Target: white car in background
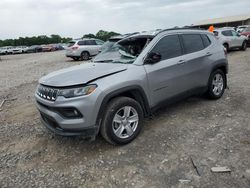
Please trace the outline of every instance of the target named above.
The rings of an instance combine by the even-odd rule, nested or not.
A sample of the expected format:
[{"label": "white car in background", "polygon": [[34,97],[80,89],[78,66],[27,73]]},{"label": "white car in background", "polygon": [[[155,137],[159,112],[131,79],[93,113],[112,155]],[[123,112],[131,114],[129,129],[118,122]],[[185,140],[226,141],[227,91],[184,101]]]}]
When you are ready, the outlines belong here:
[{"label": "white car in background", "polygon": [[5,55],[10,54],[13,47],[11,46],[4,46],[6,47],[2,47],[0,50],[0,54]]},{"label": "white car in background", "polygon": [[69,57],[76,61],[79,60],[89,60],[89,58],[96,55],[100,52],[101,46],[102,46],[104,42],[98,39],[82,39],[80,40],[76,40],[70,41],[67,49],[66,50],[66,57]]},{"label": "white car in background", "polygon": [[228,50],[238,48],[244,51],[247,49],[247,37],[241,35],[233,29],[229,28],[219,28],[214,30],[214,34],[216,37],[220,42],[226,49],[228,52]]},{"label": "white car in background", "polygon": [[11,54],[17,54],[26,53],[28,48],[27,46],[19,46],[15,47],[10,50]]},{"label": "white car in background", "polygon": [[236,29],[237,32],[240,33],[245,29],[245,28],[250,27],[250,25],[241,25],[243,26],[238,26]]}]

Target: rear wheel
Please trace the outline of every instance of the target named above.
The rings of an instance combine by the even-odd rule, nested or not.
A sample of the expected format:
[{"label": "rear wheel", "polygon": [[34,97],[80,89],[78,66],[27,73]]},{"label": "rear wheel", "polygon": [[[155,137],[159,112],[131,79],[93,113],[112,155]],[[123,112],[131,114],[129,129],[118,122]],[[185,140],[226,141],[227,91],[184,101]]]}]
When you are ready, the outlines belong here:
[{"label": "rear wheel", "polygon": [[218,69],[213,72],[212,72],[210,76],[208,85],[208,89],[207,93],[209,98],[214,99],[220,99],[223,94],[225,89],[226,83],[226,76],[222,70]]},{"label": "rear wheel", "polygon": [[241,50],[244,51],[247,49],[247,42],[245,40],[242,45]]},{"label": "rear wheel", "polygon": [[101,134],[104,138],[107,141],[112,144],[117,145],[123,145],[128,143],[135,139],[139,134],[142,126],[143,116],[143,112],[141,107],[139,103],[133,99],[132,98],[124,97],[120,97],[113,99],[108,105],[103,118],[101,126]]},{"label": "rear wheel", "polygon": [[80,59],[85,61],[89,60],[90,56],[91,55],[87,52],[82,52],[81,55]]}]

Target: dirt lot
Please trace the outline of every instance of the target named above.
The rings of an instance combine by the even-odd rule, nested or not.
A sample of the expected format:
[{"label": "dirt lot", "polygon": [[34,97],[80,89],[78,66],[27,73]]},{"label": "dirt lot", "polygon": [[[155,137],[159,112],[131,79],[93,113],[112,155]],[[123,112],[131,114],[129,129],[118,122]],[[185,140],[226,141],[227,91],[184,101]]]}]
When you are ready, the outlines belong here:
[{"label": "dirt lot", "polygon": [[[96,141],[91,143],[79,137],[67,138],[51,134],[43,127],[39,120],[39,115],[35,106],[34,95],[38,78],[50,72],[62,68],[78,64],[83,62],[74,62],[65,58],[63,52],[59,52],[3,56],[0,62],[0,103],[5,97],[12,98],[17,98],[17,100],[7,101],[0,112],[0,187],[47,187],[168,187],[241,187],[239,188],[250,187],[250,59],[250,48],[246,52],[236,51],[229,53],[230,72],[228,78],[229,88],[225,93],[222,99],[216,101],[212,101],[202,98],[191,98],[160,110],[153,119],[147,119],[141,135],[131,144],[121,147],[115,147],[108,144],[99,136]],[[227,166],[231,169],[231,173],[211,173],[211,167],[219,166]],[[191,157],[198,168],[198,174],[191,161]]]}]

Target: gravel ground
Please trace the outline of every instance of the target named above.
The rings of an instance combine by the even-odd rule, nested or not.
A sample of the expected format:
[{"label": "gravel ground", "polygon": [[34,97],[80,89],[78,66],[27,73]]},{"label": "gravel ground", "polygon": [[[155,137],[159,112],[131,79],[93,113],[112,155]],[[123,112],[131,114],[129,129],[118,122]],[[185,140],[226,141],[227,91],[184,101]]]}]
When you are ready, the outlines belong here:
[{"label": "gravel ground", "polygon": [[[228,77],[229,88],[220,100],[212,101],[202,98],[191,98],[159,110],[152,119],[145,120],[145,125],[141,134],[135,141],[128,145],[120,147],[110,146],[99,136],[95,142],[89,142],[79,137],[62,137],[51,134],[43,127],[39,120],[39,115],[36,109],[33,95],[39,78],[43,75],[58,69],[82,63],[69,60],[60,52],[30,54],[3,56],[0,62],[0,102],[5,98],[17,98],[17,100],[7,101],[0,112],[0,187],[116,187],[175,187],[179,188],[186,187],[237,187],[241,188],[250,187],[250,102],[249,98],[250,90],[250,49],[245,52],[237,51],[229,53],[230,71]],[[231,173],[211,173],[211,168],[216,166],[226,166],[231,169]],[[193,167],[192,160],[197,167],[198,171]]]}]

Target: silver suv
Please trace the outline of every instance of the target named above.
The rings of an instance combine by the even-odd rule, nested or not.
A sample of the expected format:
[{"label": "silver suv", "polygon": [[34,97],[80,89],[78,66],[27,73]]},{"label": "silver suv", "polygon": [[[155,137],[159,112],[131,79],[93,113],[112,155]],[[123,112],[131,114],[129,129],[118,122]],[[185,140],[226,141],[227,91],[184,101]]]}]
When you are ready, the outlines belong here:
[{"label": "silver suv", "polygon": [[66,50],[66,57],[69,57],[77,61],[78,60],[87,60],[92,56],[94,56],[98,54],[100,50],[100,49],[104,42],[100,40],[96,39],[84,39],[80,40],[76,40],[69,42],[68,48]]},{"label": "silver suv", "polygon": [[150,116],[156,109],[165,104],[187,97],[199,94],[205,94],[212,99],[218,99],[222,96],[227,85],[228,61],[223,47],[214,36],[213,34],[205,31],[185,29],[169,29],[156,32],[142,33],[127,37],[116,43],[112,47],[96,56],[92,62],[75,66],[51,73],[39,80],[39,84],[35,95],[38,109],[40,112],[42,121],[47,128],[57,134],[69,136],[72,135],[81,135],[94,138],[100,132],[103,137],[110,143],[115,144],[127,144],[137,137],[142,127],[144,117]]},{"label": "silver suv", "polygon": [[233,29],[231,28],[219,28],[221,29],[216,29],[214,30],[214,34],[216,37],[220,42],[226,49],[228,52],[231,49],[238,48],[244,51],[247,49],[247,37],[241,35]]}]

